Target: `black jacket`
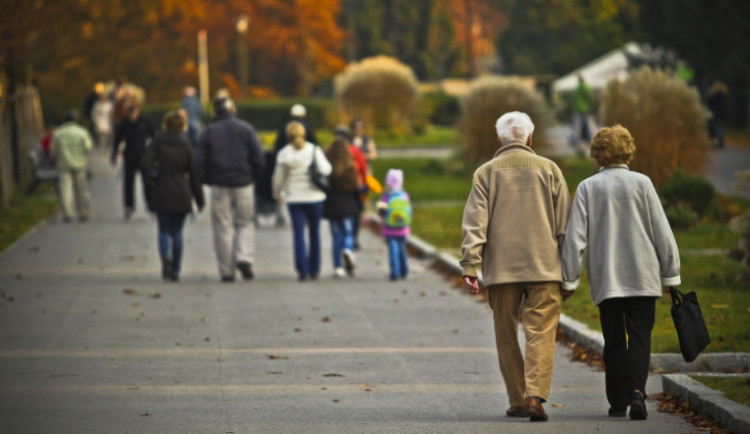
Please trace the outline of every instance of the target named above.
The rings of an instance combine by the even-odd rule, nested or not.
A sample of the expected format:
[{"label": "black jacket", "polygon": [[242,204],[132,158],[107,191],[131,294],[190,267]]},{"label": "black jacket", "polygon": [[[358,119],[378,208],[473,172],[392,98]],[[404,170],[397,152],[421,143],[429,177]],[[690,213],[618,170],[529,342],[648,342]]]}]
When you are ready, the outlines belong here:
[{"label": "black jacket", "polygon": [[199,209],[204,206],[204,198],[202,188],[196,170],[192,147],[188,140],[181,133],[169,132],[158,132],[152,145],[148,147],[141,162],[142,173],[148,174],[155,159],[158,160],[159,170],[159,176],[154,186],[150,189],[149,204],[152,211],[159,213],[173,212],[178,213],[187,213],[191,211],[193,197]]},{"label": "black jacket", "polygon": [[122,155],[126,161],[138,164],[141,160],[146,149],[147,140],[154,137],[154,130],[150,123],[140,114],[134,122],[129,117],[125,117],[120,124],[116,127],[114,144],[111,157],[112,161],[116,160],[118,149],[118,144],[123,140],[125,140],[126,145]]},{"label": "black jacket", "polygon": [[227,113],[216,116],[201,134],[196,153],[196,162],[200,178],[205,184],[223,187],[243,187],[251,184],[260,176],[265,160],[260,141],[253,127],[248,123],[238,119],[232,114]]}]

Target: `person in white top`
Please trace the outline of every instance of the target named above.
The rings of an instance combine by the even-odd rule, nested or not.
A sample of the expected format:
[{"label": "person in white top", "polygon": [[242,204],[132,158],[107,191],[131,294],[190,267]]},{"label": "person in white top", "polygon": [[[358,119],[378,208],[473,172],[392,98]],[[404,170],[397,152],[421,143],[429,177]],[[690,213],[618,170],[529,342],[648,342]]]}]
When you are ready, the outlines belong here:
[{"label": "person in white top", "polygon": [[662,294],[662,286],[668,287],[680,285],[680,262],[678,248],[658,195],[650,179],[645,175],[630,171],[627,165],[631,160],[636,148],[630,131],[619,125],[598,130],[591,143],[590,154],[600,167],[600,172],[579,183],[568,221],[562,252],[563,297],[568,299],[579,285],[584,251],[588,246],[587,267],[591,298],[599,308],[604,344],[604,351],[606,395],[610,405],[609,416],[625,418],[628,405],[631,419],[647,419],[647,413],[644,401],[646,382],[649,370],[651,335],[655,320],[655,302]]},{"label": "person in white top", "polygon": [[94,103],[91,114],[93,124],[96,137],[96,144],[99,149],[106,151],[108,150],[113,139],[114,132],[112,116],[113,116],[114,105],[106,93],[102,92],[99,96],[98,100]]},{"label": "person in white top", "polygon": [[[317,278],[320,272],[321,258],[320,223],[322,218],[326,193],[312,183],[309,169],[314,160],[319,172],[326,177],[331,173],[332,167],[322,150],[317,146],[305,140],[305,128],[300,122],[292,122],[287,125],[286,134],[289,143],[280,150],[276,159],[272,183],[274,200],[287,203],[293,227],[295,267],[300,281]],[[308,250],[304,232],[306,226],[308,227],[309,239],[309,250]]]}]

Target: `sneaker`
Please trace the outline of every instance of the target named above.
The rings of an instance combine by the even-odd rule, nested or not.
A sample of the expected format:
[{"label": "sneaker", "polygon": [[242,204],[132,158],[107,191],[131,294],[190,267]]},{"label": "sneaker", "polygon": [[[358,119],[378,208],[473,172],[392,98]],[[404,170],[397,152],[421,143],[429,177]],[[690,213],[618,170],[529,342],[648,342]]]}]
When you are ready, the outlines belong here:
[{"label": "sneaker", "polygon": [[608,411],[608,416],[611,417],[626,417],[627,415],[627,407],[622,408],[614,407],[610,407]]},{"label": "sneaker", "polygon": [[343,267],[336,267],[334,270],[334,277],[337,278],[341,278],[346,276],[346,272]]},{"label": "sneaker", "polygon": [[243,279],[248,280],[249,280],[253,279],[254,275],[254,274],[252,270],[252,264],[248,262],[242,261],[236,264],[237,268],[238,268],[242,275]]},{"label": "sneaker", "polygon": [[632,395],[632,400],[630,406],[630,420],[643,420],[647,419],[647,412],[645,402],[645,395],[641,392],[639,390],[635,390]]},{"label": "sneaker", "polygon": [[354,271],[356,267],[354,255],[351,250],[346,249],[343,252],[344,267],[348,275],[352,276],[354,275]]},{"label": "sneaker", "polygon": [[221,282],[226,283],[230,283],[235,281],[235,276],[233,275],[229,275],[231,276],[221,276]]}]

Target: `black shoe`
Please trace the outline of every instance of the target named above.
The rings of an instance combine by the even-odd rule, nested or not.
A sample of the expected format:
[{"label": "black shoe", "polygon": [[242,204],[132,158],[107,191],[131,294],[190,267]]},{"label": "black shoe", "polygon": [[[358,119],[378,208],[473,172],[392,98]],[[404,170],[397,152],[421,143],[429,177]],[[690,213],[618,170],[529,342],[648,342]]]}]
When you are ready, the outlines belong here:
[{"label": "black shoe", "polygon": [[174,282],[178,282],[179,280],[179,276],[177,274],[173,273],[171,277],[171,281]]},{"label": "black shoe", "polygon": [[643,393],[637,390],[632,393],[632,400],[630,406],[630,420],[643,420],[647,419],[647,412],[645,402],[645,397]]},{"label": "black shoe", "polygon": [[610,407],[608,411],[608,416],[611,417],[626,417],[627,415],[627,407],[621,408],[614,407]]},{"label": "black shoe", "polygon": [[237,267],[241,273],[244,280],[249,280],[253,279],[254,275],[253,271],[252,270],[252,264],[248,262],[242,261],[237,263]]},{"label": "black shoe", "polygon": [[235,280],[235,276],[231,275],[232,276],[222,276],[221,278],[221,282],[228,283],[234,282]]},{"label": "black shoe", "polygon": [[164,258],[166,259],[162,259],[162,276],[163,280],[171,280],[173,275],[172,266],[172,260],[168,258]]},{"label": "black shoe", "polygon": [[305,281],[307,280],[307,276],[305,275],[299,275],[298,277],[298,281],[303,282],[301,281]]}]

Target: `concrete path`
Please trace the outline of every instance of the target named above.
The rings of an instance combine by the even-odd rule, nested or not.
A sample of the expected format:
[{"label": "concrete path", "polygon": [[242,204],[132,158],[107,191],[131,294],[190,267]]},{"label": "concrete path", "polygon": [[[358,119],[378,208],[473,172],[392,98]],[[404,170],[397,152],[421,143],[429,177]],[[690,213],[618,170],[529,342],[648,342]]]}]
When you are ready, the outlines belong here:
[{"label": "concrete path", "polygon": [[[161,282],[156,247],[156,222],[141,210],[129,223],[121,220],[120,183],[102,155],[91,161],[94,210],[91,222],[64,224],[57,218],[37,228],[0,257],[0,432],[15,433],[334,433],[378,432],[419,433],[628,433],[641,432],[684,433],[695,429],[679,416],[658,413],[655,401],[648,402],[648,421],[608,418],[603,373],[570,359],[570,349],[558,345],[552,393],[546,406],[551,421],[545,424],[504,417],[508,404],[496,359],[489,307],[458,291],[420,260],[410,259],[410,279],[395,284],[387,280],[386,247],[376,235],[363,232],[356,279],[333,280],[326,227],[323,274],[316,282],[297,283],[291,262],[291,236],[288,229],[261,228],[257,237],[256,279],[251,282],[219,283],[206,212],[187,224],[184,271],[179,284]],[[661,378],[653,375],[647,392],[660,392]]]}]

